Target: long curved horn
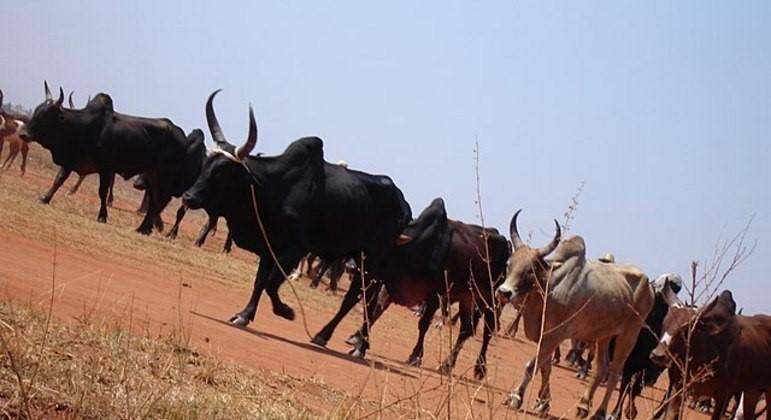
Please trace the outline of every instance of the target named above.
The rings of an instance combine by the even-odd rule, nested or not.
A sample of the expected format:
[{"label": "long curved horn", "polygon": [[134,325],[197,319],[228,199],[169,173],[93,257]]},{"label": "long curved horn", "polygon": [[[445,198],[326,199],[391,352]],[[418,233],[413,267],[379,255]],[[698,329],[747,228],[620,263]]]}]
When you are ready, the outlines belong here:
[{"label": "long curved horn", "polygon": [[555,250],[559,244],[561,239],[561,230],[559,222],[554,218],[556,229],[555,235],[552,241],[548,245],[544,247],[539,249],[538,252],[543,258]]},{"label": "long curved horn", "polygon": [[233,148],[234,146],[229,143],[225,138],[214,112],[213,103],[214,96],[222,90],[217,88],[209,97],[206,104],[206,115],[207,121],[214,143],[221,148]]},{"label": "long curved horn", "polygon": [[249,127],[248,136],[245,144],[239,147],[236,151],[235,155],[237,159],[242,160],[253,150],[257,142],[257,135],[258,135],[256,122],[251,104],[250,103],[249,110]]},{"label": "long curved horn", "polygon": [[1,89],[0,90],[0,111],[2,108],[3,103],[4,95]]},{"label": "long curved horn", "polygon": [[525,245],[523,241],[522,241],[518,232],[517,225],[517,219],[519,214],[521,213],[522,209],[518,209],[515,213],[511,219],[509,228],[510,232],[510,237],[515,250]]},{"label": "long curved horn", "polygon": [[44,80],[45,99],[48,100],[53,100],[52,94],[49,87],[47,83],[48,82]]},{"label": "long curved horn", "polygon": [[75,107],[73,100],[73,97],[74,91],[75,90],[71,91],[68,97],[69,107],[72,109],[76,108]]},{"label": "long curved horn", "polygon": [[55,103],[55,105],[61,107],[63,103],[64,99],[64,92],[61,86],[60,88],[60,92],[59,97]]}]

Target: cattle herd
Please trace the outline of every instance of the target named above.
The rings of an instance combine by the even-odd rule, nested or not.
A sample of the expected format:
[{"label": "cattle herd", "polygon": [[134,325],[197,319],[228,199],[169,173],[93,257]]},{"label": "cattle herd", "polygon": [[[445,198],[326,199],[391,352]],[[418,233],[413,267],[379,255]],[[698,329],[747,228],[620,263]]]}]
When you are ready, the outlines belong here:
[{"label": "cattle herd", "polygon": [[[174,196],[183,201],[169,235],[175,236],[186,210],[204,209],[210,219],[195,242],[200,246],[221,217],[227,221],[228,241],[261,257],[251,295],[245,307],[230,318],[232,324],[243,327],[253,321],[263,291],[268,294],[274,314],[292,321],[295,311],[280,299],[279,288],[306,255],[313,255],[342,273],[343,266],[353,267],[350,286],[337,313],[311,340],[325,347],[339,323],[358,302],[364,303],[365,323],[346,341],[353,346],[351,353],[363,357],[369,347],[369,330],[391,303],[421,307],[417,342],[406,363],[421,365],[424,337],[438,308],[446,315],[451,305],[458,302],[459,331],[456,343],[439,370],[449,375],[463,345],[483,319],[483,340],[473,374],[480,380],[486,375],[486,354],[503,306],[510,303],[519,310],[527,339],[540,342],[538,354],[526,364],[522,379],[504,401],[511,409],[520,409],[529,382],[538,368],[542,379],[533,411],[546,416],[551,400],[549,380],[554,352],[564,340],[572,340],[571,360],[582,360],[581,349],[588,347],[596,368],[577,406],[577,417],[588,417],[596,388],[604,381],[607,388],[593,416],[599,418],[636,417],[635,399],[644,386],[653,384],[664,369],[668,369],[670,388],[655,415],[678,419],[681,398],[708,397],[714,403],[712,419],[720,419],[734,398],[739,416],[754,419],[759,399],[771,400],[771,316],[738,314],[730,291],[725,291],[703,308],[687,307],[676,297],[683,281],[677,274],[664,274],[652,281],[638,267],[588,259],[583,237],[562,238],[558,221],[552,242],[538,249],[523,242],[517,229],[518,210],[511,219],[508,240],[496,230],[449,219],[442,198],[437,198],[415,218],[401,191],[388,176],[374,175],[324,161],[323,140],[308,136],[290,143],[284,152],[276,156],[251,155],[259,136],[251,106],[248,115],[248,136],[239,147],[227,141],[213,109],[216,91],[206,100],[205,115],[215,148],[206,149],[202,130],[184,131],[170,120],[136,117],[115,112],[111,96],[100,92],[78,110],[71,100],[66,108],[62,88],[56,100],[45,83],[46,98],[29,117],[0,111],[0,152],[7,141],[11,151],[2,168],[7,168],[21,151],[23,175],[29,142],[35,141],[48,151],[60,170],[40,201],[46,205],[73,171],[81,177],[96,173],[99,179],[99,222],[106,223],[115,175],[135,179],[134,186],[145,191],[144,218],[136,230],[145,236],[161,225],[160,214]],[[609,413],[608,404],[620,380],[619,398]],[[771,408],[766,404],[766,417],[771,419]]]}]

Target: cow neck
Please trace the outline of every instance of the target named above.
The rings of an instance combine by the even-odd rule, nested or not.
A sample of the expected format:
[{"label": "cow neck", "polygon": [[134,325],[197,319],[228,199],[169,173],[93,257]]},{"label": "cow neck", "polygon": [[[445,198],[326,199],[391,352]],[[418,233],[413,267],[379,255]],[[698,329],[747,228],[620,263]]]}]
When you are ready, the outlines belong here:
[{"label": "cow neck", "polygon": [[532,341],[539,341],[541,334],[541,330],[543,311],[543,299],[538,291],[533,291],[527,294],[523,302],[522,307],[524,322],[525,334],[528,339]]}]

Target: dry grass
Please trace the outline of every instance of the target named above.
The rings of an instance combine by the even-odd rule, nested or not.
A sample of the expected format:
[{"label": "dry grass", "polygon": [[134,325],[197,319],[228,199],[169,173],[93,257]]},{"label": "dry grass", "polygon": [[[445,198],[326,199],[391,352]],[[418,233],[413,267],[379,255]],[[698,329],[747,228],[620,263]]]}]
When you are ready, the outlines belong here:
[{"label": "dry grass", "polygon": [[257,374],[226,364],[179,346],[174,338],[162,341],[137,337],[120,330],[116,331],[89,325],[69,326],[53,322],[47,327],[46,316],[40,312],[2,302],[0,306],[0,331],[2,338],[0,360],[0,418],[110,418],[133,419],[146,418],[191,419],[240,418],[291,419],[316,418],[294,398],[294,389],[303,384],[300,380],[277,374]]}]

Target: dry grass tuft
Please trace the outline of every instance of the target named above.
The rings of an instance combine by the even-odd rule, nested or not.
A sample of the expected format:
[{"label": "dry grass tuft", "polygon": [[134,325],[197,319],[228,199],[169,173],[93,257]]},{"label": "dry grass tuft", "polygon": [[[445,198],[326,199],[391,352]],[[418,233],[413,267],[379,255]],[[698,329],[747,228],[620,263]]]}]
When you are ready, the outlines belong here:
[{"label": "dry grass tuft", "polygon": [[276,374],[259,375],[215,360],[178,345],[173,337],[163,341],[137,337],[121,330],[111,331],[103,327],[80,325],[70,326],[51,321],[49,327],[44,313],[6,303],[0,304],[0,418],[108,418],[131,419],[149,418],[180,419],[256,418],[265,419],[308,419],[317,417],[294,398],[294,389],[304,385],[302,381]]}]

